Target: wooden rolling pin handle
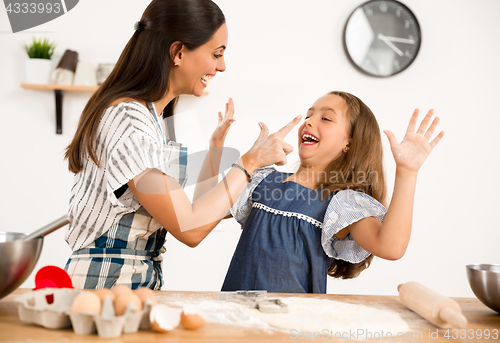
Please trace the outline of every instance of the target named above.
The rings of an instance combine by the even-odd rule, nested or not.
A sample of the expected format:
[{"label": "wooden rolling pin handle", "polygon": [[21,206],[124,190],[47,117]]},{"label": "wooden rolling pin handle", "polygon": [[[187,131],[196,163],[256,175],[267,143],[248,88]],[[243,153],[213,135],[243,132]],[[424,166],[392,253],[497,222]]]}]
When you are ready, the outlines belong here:
[{"label": "wooden rolling pin handle", "polygon": [[449,307],[445,307],[440,310],[439,315],[442,320],[450,324],[454,327],[464,329],[462,328],[466,328],[467,324],[467,320],[462,314],[455,311],[451,308]]},{"label": "wooden rolling pin handle", "polygon": [[452,299],[446,297],[416,282],[411,281],[398,286],[399,296],[402,303],[410,309],[424,318],[433,324],[441,328],[448,328],[452,327],[459,328],[465,328],[467,324],[467,319],[462,315],[460,306]]}]

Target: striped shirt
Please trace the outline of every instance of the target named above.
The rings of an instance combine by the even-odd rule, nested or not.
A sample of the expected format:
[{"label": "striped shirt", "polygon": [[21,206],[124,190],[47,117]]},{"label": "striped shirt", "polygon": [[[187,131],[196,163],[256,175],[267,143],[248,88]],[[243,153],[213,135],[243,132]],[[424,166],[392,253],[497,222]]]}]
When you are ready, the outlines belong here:
[{"label": "striped shirt", "polygon": [[[73,252],[86,247],[109,230],[117,226],[123,215],[137,211],[141,205],[128,188],[118,199],[114,192],[148,168],[159,170],[165,174],[175,178],[182,185],[185,181],[187,154],[186,149],[178,143],[166,139],[164,122],[154,115],[146,107],[136,102],[124,102],[108,108],[104,112],[98,126],[95,146],[97,158],[100,163],[100,168],[88,156],[84,161],[82,171],[75,175],[73,188],[72,187],[68,214],[70,225],[66,232],[65,238]],[[153,232],[162,226],[152,217],[146,232]],[[144,239],[144,233],[139,230],[133,234]],[[128,237],[129,242],[135,237]]]}]

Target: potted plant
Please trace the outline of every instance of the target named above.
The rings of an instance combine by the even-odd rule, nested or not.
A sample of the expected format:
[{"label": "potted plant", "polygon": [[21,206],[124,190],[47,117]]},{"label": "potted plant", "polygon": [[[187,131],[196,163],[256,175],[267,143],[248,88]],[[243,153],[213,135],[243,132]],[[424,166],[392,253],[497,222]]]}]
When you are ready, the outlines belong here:
[{"label": "potted plant", "polygon": [[26,82],[34,84],[46,84],[50,83],[50,79],[52,63],[51,58],[54,52],[55,44],[46,38],[39,38],[33,37],[32,43],[23,45],[28,56],[30,58],[26,60]]}]

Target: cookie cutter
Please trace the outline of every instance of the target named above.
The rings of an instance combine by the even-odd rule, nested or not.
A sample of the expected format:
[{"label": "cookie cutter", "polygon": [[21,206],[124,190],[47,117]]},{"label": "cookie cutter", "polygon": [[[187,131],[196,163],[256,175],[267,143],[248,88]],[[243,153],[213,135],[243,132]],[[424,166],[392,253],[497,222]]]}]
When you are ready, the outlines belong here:
[{"label": "cookie cutter", "polygon": [[257,307],[261,312],[270,313],[284,313],[288,312],[288,306],[284,303],[278,298],[274,299],[268,299],[257,301]]},{"label": "cookie cutter", "polygon": [[262,312],[273,313],[281,313],[288,312],[288,308],[287,305],[277,298],[275,299],[267,299],[267,291],[263,290],[251,291],[245,291],[241,290],[239,291],[225,291],[219,292],[217,296],[217,300],[227,301],[234,302],[247,307],[252,308],[256,308]]},{"label": "cookie cutter", "polygon": [[256,308],[256,301],[259,299],[267,299],[267,291],[263,290],[256,291],[227,291],[219,292],[216,299],[220,300],[234,302],[246,306],[250,308]]}]

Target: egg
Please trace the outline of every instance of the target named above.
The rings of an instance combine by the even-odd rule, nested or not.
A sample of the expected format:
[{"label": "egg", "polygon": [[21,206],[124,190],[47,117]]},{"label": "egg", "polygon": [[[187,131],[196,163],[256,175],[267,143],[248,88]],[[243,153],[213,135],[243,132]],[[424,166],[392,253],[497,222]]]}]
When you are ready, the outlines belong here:
[{"label": "egg", "polygon": [[176,309],[163,304],[157,304],[151,308],[150,315],[150,323],[152,329],[158,332],[168,332],[174,329],[179,325],[180,321],[180,310]]},{"label": "egg", "polygon": [[109,289],[105,288],[103,289],[98,289],[93,292],[96,294],[97,294],[101,301],[101,302],[103,301],[105,296],[111,297],[110,298],[112,302],[114,302],[116,298],[116,294]]},{"label": "egg", "polygon": [[74,298],[71,308],[71,312],[75,314],[84,313],[93,313],[97,315],[101,314],[101,301],[98,295],[91,291],[83,291]]},{"label": "egg", "polygon": [[141,287],[133,291],[140,298],[144,307],[144,302],[148,299],[152,300],[151,301],[151,305],[153,306],[159,303],[158,302],[158,301],[154,292],[154,291],[149,288],[145,287]]},{"label": "egg", "polygon": [[111,288],[111,290],[116,296],[117,297],[124,293],[132,293],[132,291],[129,286],[123,285],[115,285],[115,286]]},{"label": "egg", "polygon": [[183,327],[190,330],[198,329],[206,324],[206,320],[204,315],[202,311],[196,307],[191,305],[186,305],[183,309],[181,316],[180,322]]},{"label": "egg", "polygon": [[118,317],[124,314],[129,304],[132,303],[135,305],[135,311],[138,312],[142,310],[142,303],[140,299],[137,295],[132,292],[128,292],[130,293],[124,293],[116,297],[114,304],[115,313]]}]

